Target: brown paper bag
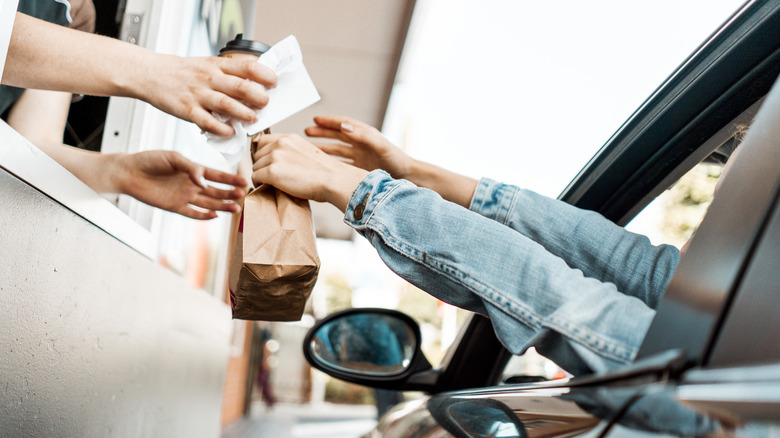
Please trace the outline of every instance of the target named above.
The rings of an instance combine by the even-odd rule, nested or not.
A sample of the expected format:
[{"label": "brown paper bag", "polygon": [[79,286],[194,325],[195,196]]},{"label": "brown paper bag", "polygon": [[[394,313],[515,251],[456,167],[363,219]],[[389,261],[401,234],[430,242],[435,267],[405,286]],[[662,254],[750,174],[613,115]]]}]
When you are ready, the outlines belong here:
[{"label": "brown paper bag", "polygon": [[235,243],[230,275],[230,287],[233,318],[240,319],[274,321],[296,321],[301,319],[305,305],[317,279],[320,263],[316,248],[316,243],[309,201],[292,197],[265,183],[252,191],[245,197],[242,214]]}]

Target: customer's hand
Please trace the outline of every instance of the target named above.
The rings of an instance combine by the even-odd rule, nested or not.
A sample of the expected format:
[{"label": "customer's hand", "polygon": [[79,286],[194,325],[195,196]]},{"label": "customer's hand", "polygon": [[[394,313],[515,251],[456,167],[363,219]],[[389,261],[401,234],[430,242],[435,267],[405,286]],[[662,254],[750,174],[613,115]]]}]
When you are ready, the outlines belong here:
[{"label": "customer's hand", "polygon": [[254,156],[254,172],[252,178],[255,184],[267,183],[293,196],[323,202],[329,202],[344,211],[353,191],[368,172],[329,156],[313,144],[299,136],[287,134],[267,134],[259,137],[257,150]]},{"label": "customer's hand", "polygon": [[230,125],[217,119],[213,113],[229,116],[245,122],[254,122],[256,118],[255,109],[264,107],[268,102],[267,89],[276,85],[276,75],[271,69],[252,60],[214,57],[189,58],[167,55],[157,55],[154,63],[148,66],[147,80],[137,83],[137,97],[150,103],[158,108],[175,116],[192,122],[199,126],[202,130],[222,136],[232,135],[234,131]]},{"label": "customer's hand", "polygon": [[315,126],[308,127],[305,131],[308,136],[313,137],[334,139],[348,144],[328,143],[315,143],[320,149],[329,154],[343,158],[353,165],[369,171],[380,169],[387,171],[394,178],[407,178],[412,168],[412,159],[399,148],[386,139],[378,130],[362,122],[344,116],[318,116],[314,118]]},{"label": "customer's hand", "polygon": [[[115,156],[115,167],[111,170],[115,191],[129,195],[149,205],[180,214],[195,219],[211,219],[217,216],[216,211],[238,212],[239,206],[233,201],[244,196],[247,183],[241,176],[205,167],[191,161],[175,151],[147,151],[133,154],[119,154]],[[205,185],[205,180],[226,184],[237,187],[231,190],[223,190]],[[203,210],[196,209],[192,206],[198,207]]]},{"label": "customer's hand", "polygon": [[306,128],[306,134],[312,137],[336,139],[348,144],[317,143],[318,148],[327,153],[345,159],[353,165],[369,171],[380,169],[387,171],[393,178],[409,180],[419,186],[434,190],[447,200],[468,208],[477,184],[477,180],[413,158],[391,143],[376,129],[364,123],[343,116],[319,116],[314,119],[316,126]]}]

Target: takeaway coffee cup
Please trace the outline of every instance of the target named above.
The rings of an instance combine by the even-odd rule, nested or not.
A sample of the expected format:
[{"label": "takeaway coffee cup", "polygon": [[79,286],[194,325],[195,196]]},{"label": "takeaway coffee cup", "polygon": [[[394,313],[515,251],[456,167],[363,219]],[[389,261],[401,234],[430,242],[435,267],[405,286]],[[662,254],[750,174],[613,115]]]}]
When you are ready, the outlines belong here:
[{"label": "takeaway coffee cup", "polygon": [[255,60],[270,49],[270,46],[257,41],[243,39],[243,34],[237,34],[235,39],[227,42],[225,46],[219,50],[219,57],[237,58],[241,58],[243,57]]}]

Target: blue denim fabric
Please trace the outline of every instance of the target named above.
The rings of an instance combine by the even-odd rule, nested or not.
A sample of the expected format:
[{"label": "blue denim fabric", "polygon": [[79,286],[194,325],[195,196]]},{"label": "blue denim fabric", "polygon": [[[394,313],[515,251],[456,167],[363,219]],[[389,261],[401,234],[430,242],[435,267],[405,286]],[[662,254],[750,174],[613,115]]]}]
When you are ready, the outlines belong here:
[{"label": "blue denim fabric", "polygon": [[531,345],[573,374],[600,372],[633,360],[655,313],[653,309],[660,299],[679,260],[679,252],[670,246],[653,247],[646,238],[629,232],[598,215],[518,188],[485,179],[479,182],[470,210],[444,200],[436,193],[403,180],[394,180],[384,171],[373,171],[367,175],[353,193],[345,214],[345,222],[370,241],[386,264],[401,277],[442,301],[488,316],[500,341],[514,354],[521,354]]}]

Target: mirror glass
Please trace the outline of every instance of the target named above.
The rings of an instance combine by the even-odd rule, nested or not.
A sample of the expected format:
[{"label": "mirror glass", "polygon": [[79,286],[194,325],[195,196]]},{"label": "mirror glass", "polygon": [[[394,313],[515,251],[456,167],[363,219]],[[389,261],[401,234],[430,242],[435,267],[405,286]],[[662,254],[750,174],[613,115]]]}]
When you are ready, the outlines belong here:
[{"label": "mirror glass", "polygon": [[[434,419],[438,422],[440,426],[456,438],[529,438],[525,426],[516,413],[505,404],[488,396],[475,395],[474,398],[464,398],[441,395],[428,399],[426,406]],[[554,417],[550,417],[550,421],[544,420],[538,424],[564,424],[566,421],[557,421]],[[557,437],[561,434],[552,433]],[[538,418],[544,418],[543,414]]]},{"label": "mirror glass", "polygon": [[317,329],[309,346],[312,356],[329,367],[370,376],[390,376],[402,373],[410,366],[417,347],[417,338],[413,329],[407,321],[387,314],[366,312],[345,315],[327,322]]},{"label": "mirror glass", "polygon": [[494,400],[486,399],[460,402],[453,405],[449,408],[449,413],[454,421],[459,427],[468,437],[490,438],[526,438],[527,434],[523,425],[515,415],[505,406]]}]

